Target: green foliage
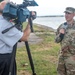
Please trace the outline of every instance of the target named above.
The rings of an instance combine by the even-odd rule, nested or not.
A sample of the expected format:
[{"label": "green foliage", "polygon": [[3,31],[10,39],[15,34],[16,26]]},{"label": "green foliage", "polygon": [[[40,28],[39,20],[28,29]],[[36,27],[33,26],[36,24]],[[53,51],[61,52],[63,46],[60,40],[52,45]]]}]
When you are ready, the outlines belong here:
[{"label": "green foliage", "polygon": [[[44,30],[46,29],[40,28],[39,30],[39,26],[35,25],[34,28],[36,31],[36,33],[35,34],[44,40],[40,43],[36,44],[30,44],[30,47],[33,60],[35,69],[37,75],[57,75],[56,67],[57,65],[58,56],[58,52],[60,47],[58,43],[57,45],[54,41],[55,35],[56,34],[51,31],[46,30],[48,31]],[[31,69],[28,57],[27,52],[25,47],[22,47],[17,49],[17,53],[16,57],[17,61],[18,73],[20,70],[24,70],[27,71],[31,73],[32,72]],[[38,32],[41,31],[43,32]]]}]

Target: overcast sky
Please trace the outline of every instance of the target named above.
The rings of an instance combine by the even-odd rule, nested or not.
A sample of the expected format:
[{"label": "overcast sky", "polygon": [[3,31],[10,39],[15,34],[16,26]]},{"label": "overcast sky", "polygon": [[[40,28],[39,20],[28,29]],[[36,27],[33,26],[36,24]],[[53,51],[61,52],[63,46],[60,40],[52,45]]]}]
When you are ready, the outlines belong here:
[{"label": "overcast sky", "polygon": [[[75,0],[35,0],[38,4],[40,6],[31,7],[27,8],[31,11],[32,10],[37,12],[37,15],[63,15],[65,13],[63,13],[66,7],[74,7],[75,9]],[[23,1],[24,0],[11,0],[11,1],[21,4]]]}]

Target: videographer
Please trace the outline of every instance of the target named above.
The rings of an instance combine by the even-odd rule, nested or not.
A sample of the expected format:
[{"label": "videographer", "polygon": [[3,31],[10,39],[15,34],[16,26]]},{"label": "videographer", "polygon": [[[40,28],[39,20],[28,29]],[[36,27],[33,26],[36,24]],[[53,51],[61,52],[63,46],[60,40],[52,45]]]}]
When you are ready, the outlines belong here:
[{"label": "videographer", "polygon": [[[30,23],[28,19],[28,22],[27,26],[24,31],[24,32],[19,31],[16,27],[14,27],[7,32],[3,34],[2,35],[2,31],[12,26],[13,24],[5,19],[2,15],[2,12],[4,8],[7,3],[7,1],[3,1],[1,2],[0,3],[0,75],[8,75],[9,74],[9,70],[11,58],[11,54],[13,50],[13,46],[20,40],[23,41],[27,41],[30,33],[31,32],[30,27]],[[12,74],[10,75],[16,75],[16,61],[14,61],[12,72]]]}]

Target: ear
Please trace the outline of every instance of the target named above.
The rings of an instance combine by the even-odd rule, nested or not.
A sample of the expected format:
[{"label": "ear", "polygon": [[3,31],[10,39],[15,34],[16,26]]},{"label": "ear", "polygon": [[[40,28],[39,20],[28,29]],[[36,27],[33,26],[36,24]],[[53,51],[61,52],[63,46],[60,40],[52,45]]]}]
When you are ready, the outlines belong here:
[{"label": "ear", "polygon": [[0,8],[2,11],[7,3],[7,1],[3,0],[5,1],[0,2]]}]

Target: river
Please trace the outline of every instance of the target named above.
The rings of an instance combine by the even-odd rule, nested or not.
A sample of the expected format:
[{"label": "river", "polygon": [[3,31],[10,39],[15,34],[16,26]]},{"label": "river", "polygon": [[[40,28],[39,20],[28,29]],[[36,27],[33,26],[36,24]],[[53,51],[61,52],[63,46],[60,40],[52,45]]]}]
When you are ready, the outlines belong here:
[{"label": "river", "polygon": [[57,29],[60,24],[64,22],[65,22],[65,18],[63,17],[38,17],[32,22],[35,23],[43,25],[50,27],[54,29]]}]

